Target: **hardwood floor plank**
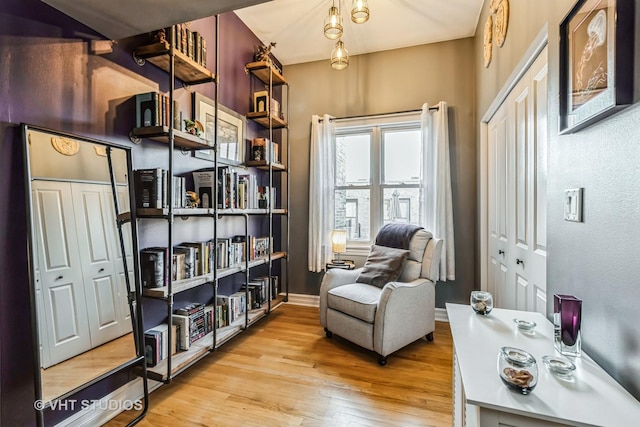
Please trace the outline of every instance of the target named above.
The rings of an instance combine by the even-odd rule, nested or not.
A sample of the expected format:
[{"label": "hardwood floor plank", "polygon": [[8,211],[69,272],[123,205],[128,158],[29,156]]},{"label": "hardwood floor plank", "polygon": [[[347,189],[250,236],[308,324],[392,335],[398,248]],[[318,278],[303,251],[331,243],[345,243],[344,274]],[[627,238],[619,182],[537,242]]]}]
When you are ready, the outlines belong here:
[{"label": "hardwood floor plank", "polygon": [[[218,425],[273,426],[450,426],[452,422],[452,341],[448,324],[436,322],[435,341],[419,340],[389,356],[387,366],[378,366],[376,354],[361,348],[339,337],[327,339],[319,322],[319,309],[285,304],[227,344],[152,394],[149,413],[139,425],[175,427],[179,425],[208,426]],[[121,414],[107,425],[114,427],[124,425],[136,415],[130,412]]]}]

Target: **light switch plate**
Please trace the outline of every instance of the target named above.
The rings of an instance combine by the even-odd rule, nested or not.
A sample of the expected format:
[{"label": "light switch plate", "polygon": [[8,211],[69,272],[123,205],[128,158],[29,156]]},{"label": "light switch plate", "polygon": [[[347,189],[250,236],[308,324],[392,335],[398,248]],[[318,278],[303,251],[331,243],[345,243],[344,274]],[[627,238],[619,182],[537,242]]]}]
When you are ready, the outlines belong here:
[{"label": "light switch plate", "polygon": [[582,208],[583,188],[576,188],[574,189],[569,189],[565,190],[564,220],[569,221],[578,222],[582,222],[583,217],[582,212]]}]

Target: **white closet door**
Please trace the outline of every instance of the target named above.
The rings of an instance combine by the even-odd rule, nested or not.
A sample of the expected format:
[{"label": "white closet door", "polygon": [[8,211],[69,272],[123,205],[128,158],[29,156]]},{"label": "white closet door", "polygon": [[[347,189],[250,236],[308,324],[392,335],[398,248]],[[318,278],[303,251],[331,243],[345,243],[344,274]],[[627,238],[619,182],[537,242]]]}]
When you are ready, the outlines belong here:
[{"label": "white closet door", "polygon": [[33,192],[35,237],[38,254],[39,281],[42,305],[38,311],[40,322],[45,328],[41,336],[43,349],[49,355],[41,357],[43,361],[48,361],[45,368],[74,356],[91,348],[81,264],[77,243],[76,230],[70,184],[66,183],[42,181],[33,181],[32,186]]},{"label": "white closet door", "polygon": [[92,348],[97,346],[120,336],[122,319],[119,287],[120,287],[115,267],[116,253],[113,243],[113,214],[108,213],[112,203],[108,203],[104,190],[106,185],[71,183],[78,236],[85,287],[85,293]]},{"label": "white closet door", "polygon": [[503,308],[534,311],[546,314],[546,231],[547,127],[547,49],[545,48],[528,71],[514,87],[489,123],[488,195],[489,245],[488,288],[495,294],[496,306]]}]

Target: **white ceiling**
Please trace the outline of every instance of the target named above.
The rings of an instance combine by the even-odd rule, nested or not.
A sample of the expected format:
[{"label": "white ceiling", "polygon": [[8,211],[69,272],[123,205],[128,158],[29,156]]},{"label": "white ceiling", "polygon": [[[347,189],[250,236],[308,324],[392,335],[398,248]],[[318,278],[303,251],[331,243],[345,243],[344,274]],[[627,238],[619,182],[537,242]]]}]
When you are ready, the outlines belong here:
[{"label": "white ceiling", "polygon": [[[369,0],[370,18],[365,24],[355,24],[350,20],[351,0],[335,0],[335,5],[339,3],[344,25],[343,42],[351,55],[380,51],[474,36],[484,0]],[[274,55],[285,65],[328,59],[336,42],[324,37],[323,28],[332,0],[274,0],[254,6],[234,11],[240,18],[256,35],[263,43],[276,42],[277,46],[273,50]]]}]

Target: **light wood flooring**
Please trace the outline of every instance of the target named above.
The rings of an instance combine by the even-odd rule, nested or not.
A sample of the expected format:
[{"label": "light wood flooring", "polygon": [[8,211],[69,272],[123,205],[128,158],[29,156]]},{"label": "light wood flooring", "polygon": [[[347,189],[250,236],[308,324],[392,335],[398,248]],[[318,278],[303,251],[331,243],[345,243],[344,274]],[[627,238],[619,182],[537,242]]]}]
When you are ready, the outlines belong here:
[{"label": "light wood flooring", "polygon": [[[147,426],[452,426],[452,341],[448,323],[437,322],[434,342],[420,340],[389,356],[387,365],[383,367],[377,364],[377,355],[336,336],[327,340],[319,323],[318,308],[284,304],[250,329],[151,394],[149,414],[137,425]],[[124,425],[136,415],[132,411],[120,415],[106,425],[113,427]]]},{"label": "light wood flooring", "polygon": [[90,381],[132,359],[136,356],[134,339],[132,332],[121,337],[46,369],[41,369],[43,400],[47,401],[64,394]]}]

